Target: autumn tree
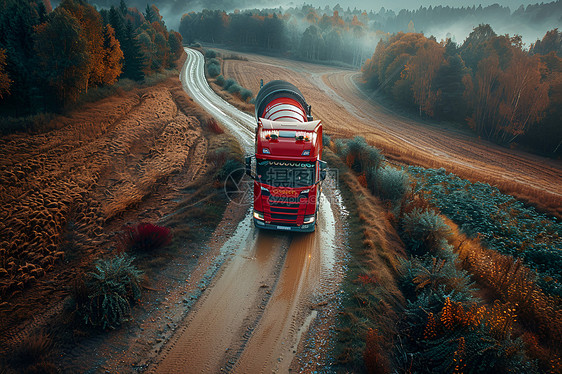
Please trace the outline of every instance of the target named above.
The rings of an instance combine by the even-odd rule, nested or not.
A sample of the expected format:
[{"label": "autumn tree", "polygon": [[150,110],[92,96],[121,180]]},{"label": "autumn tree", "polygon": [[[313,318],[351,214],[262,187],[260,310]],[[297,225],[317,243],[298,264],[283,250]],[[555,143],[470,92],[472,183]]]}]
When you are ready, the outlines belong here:
[{"label": "autumn tree", "polygon": [[557,27],[555,29],[548,31],[545,35],[542,40],[537,40],[530,48],[530,54],[536,54],[546,55],[553,51],[557,56],[562,57],[562,32],[559,32]]},{"label": "autumn tree", "polygon": [[104,83],[105,70],[104,59],[106,52],[104,49],[104,33],[101,16],[92,6],[84,2],[77,2],[74,0],[63,0],[58,8],[64,8],[79,21],[83,36],[87,43],[88,69],[87,77],[84,89],[87,91],[89,86],[100,85]]},{"label": "autumn tree", "polygon": [[46,22],[36,27],[36,37],[35,48],[40,66],[46,81],[53,90],[61,105],[75,101],[86,85],[88,79],[89,63],[88,44],[84,36],[79,22],[72,14],[62,7],[58,7],[49,16]]},{"label": "autumn tree", "polygon": [[113,29],[110,25],[106,25],[104,31],[104,39],[103,52],[104,50],[103,63],[104,67],[102,79],[102,83],[109,85],[115,83],[122,72],[123,60],[124,55],[120,47],[120,43],[115,37],[115,33]]},{"label": "autumn tree", "polygon": [[4,49],[0,49],[0,99],[4,99],[5,96],[9,95],[10,85],[11,85],[11,81],[7,72],[5,68],[6,66],[6,54]]},{"label": "autumn tree", "polygon": [[474,87],[471,95],[473,102],[473,114],[469,121],[470,126],[479,134],[487,138],[499,141],[503,143],[510,143],[528,130],[530,126],[540,120],[549,103],[548,92],[548,84],[541,80],[541,73],[542,65],[538,57],[531,57],[521,50],[521,39],[516,37],[499,36],[491,38],[481,50],[488,55],[479,62],[477,70],[474,76]]},{"label": "autumn tree", "polygon": [[420,117],[423,112],[430,116],[434,115],[434,107],[438,97],[438,91],[435,90],[432,85],[438,71],[443,62],[444,47],[432,40],[427,39],[405,66],[404,71],[404,77],[411,82],[411,88],[413,92],[414,102],[418,105]]}]

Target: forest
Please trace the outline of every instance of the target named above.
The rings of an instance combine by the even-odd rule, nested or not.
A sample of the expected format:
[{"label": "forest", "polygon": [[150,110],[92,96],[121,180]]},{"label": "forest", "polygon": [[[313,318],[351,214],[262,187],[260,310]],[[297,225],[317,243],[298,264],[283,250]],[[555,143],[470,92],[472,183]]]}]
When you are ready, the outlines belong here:
[{"label": "forest", "polygon": [[434,119],[455,121],[467,126],[481,137],[503,144],[522,143],[545,154],[561,154],[562,130],[559,125],[562,96],[562,34],[557,29],[547,32],[543,39],[532,45],[528,51],[522,48],[521,36],[497,35],[489,25],[479,25],[462,44],[458,45],[450,40],[438,42],[419,33],[397,33],[385,41],[380,41],[372,57],[366,61],[362,68],[362,79],[370,89],[379,91],[404,105],[415,109],[422,116]]},{"label": "forest", "polygon": [[[147,76],[175,66],[175,62],[183,52],[181,34],[168,30],[156,6],[147,6],[144,13],[135,8],[128,8],[123,0],[119,6],[99,11],[85,1],[64,0],[53,10],[49,1],[29,0],[1,0],[0,5],[0,111],[7,116],[18,117],[43,112],[60,111],[77,101],[80,96],[92,88],[110,86],[124,78],[140,82]],[[2,127],[2,132],[9,130]]]},{"label": "forest", "polygon": [[431,120],[456,122],[483,138],[505,145],[518,145],[543,155],[558,157],[562,152],[562,129],[559,124],[562,95],[562,34],[556,29],[550,30],[539,40],[526,47],[521,36],[498,35],[488,23],[474,28],[463,42],[458,43],[451,37],[439,40],[415,29],[443,27],[455,20],[492,20],[501,17],[523,24],[544,24],[557,14],[562,2],[558,2],[520,7],[512,13],[509,8],[499,6],[456,8],[438,6],[396,13],[382,9],[378,12],[344,9],[340,6],[322,9],[305,5],[299,8],[238,11],[231,13],[215,10],[206,10],[184,14],[179,29],[184,40],[189,43],[196,41],[225,44],[231,46],[312,61],[318,61],[353,67],[361,67],[363,81],[367,89],[381,93],[420,116]]}]

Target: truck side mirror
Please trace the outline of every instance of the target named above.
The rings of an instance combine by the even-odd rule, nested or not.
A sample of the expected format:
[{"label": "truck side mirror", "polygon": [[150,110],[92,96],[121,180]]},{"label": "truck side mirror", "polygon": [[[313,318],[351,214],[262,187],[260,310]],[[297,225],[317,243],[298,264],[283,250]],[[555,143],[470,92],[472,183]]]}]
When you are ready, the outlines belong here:
[{"label": "truck side mirror", "polygon": [[323,161],[319,161],[320,173],[320,180],[323,181],[326,179],[327,173],[327,162]]},{"label": "truck side mirror", "polygon": [[248,156],[246,157],[245,158],[245,173],[253,179],[255,179],[255,178],[252,173],[251,163],[254,156]]}]

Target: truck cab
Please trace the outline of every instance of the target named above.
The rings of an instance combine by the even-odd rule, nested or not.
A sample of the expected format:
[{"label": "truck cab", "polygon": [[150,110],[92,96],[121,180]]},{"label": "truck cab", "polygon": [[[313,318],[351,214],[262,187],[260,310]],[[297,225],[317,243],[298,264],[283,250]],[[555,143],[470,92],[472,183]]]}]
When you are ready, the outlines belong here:
[{"label": "truck cab", "polygon": [[256,99],[256,118],[257,122],[255,142],[255,154],[246,158],[246,173],[254,179],[253,188],[253,218],[255,226],[259,228],[290,231],[311,232],[315,230],[321,186],[326,174],[326,164],[322,159],[322,125],[320,120],[314,121],[310,113],[310,108],[296,87],[286,81],[273,81],[262,87]]}]

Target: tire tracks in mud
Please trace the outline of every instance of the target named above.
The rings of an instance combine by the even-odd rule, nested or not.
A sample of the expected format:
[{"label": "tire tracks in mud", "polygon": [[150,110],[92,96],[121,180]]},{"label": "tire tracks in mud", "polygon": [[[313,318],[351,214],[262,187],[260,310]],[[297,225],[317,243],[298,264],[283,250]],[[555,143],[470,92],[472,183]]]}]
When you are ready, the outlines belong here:
[{"label": "tire tracks in mud", "polygon": [[[232,236],[222,247],[215,266],[220,268],[208,286],[202,288],[202,292],[193,308],[150,367],[150,372],[163,373],[184,372],[188,373],[229,371],[242,372],[287,371],[298,351],[299,343],[316,314],[311,312],[318,300],[324,298],[333,300],[343,273],[344,250],[343,239],[337,244],[336,235],[343,237],[341,221],[336,224],[332,209],[342,209],[341,201],[331,202],[325,198],[321,203],[319,227],[314,234],[291,234],[261,231],[254,228],[250,208]],[[204,108],[237,137],[247,153],[253,152],[254,143],[254,119],[249,115],[239,111],[225,102],[211,90],[204,77],[202,57],[197,52],[187,49],[188,57],[181,74],[183,87],[198,104]]]}]

